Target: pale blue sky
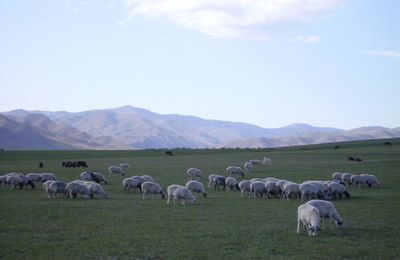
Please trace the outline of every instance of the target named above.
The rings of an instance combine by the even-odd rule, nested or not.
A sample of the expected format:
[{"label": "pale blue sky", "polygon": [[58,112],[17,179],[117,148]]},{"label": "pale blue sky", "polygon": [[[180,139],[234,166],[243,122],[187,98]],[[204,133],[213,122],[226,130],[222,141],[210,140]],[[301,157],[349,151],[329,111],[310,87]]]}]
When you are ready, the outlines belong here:
[{"label": "pale blue sky", "polygon": [[148,0],[108,1],[0,0],[0,112],[19,108],[28,109],[79,111],[130,105],[147,109],[160,114],[174,113],[199,116],[204,118],[246,122],[266,127],[277,127],[299,122],[348,129],[368,125],[400,127],[400,0],[218,0]]}]

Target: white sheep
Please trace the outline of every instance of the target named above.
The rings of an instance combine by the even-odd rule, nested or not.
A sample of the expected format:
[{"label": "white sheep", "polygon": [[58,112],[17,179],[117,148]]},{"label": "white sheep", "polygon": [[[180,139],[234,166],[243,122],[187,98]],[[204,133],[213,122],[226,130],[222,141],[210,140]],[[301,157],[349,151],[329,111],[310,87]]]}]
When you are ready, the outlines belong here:
[{"label": "white sheep", "polygon": [[327,199],[328,191],[327,187],[327,183],[324,181],[314,180],[310,180],[308,181],[304,181],[303,184],[312,184],[317,187],[319,192],[318,191],[317,195],[324,199]]},{"label": "white sheep", "polygon": [[120,163],[119,167],[122,169],[127,169],[131,166],[127,163]]},{"label": "white sheep", "polygon": [[[178,188],[184,188],[184,186],[176,184],[172,184],[167,187],[167,193],[168,197],[167,202],[167,206],[170,202],[171,197],[172,198],[174,199],[173,194],[174,191]],[[175,199],[174,202],[175,204]]]},{"label": "white sheep", "polygon": [[247,196],[250,197],[251,191],[250,187],[251,181],[247,180],[243,180],[238,184],[241,192],[241,197],[244,197],[244,194],[247,193]]},{"label": "white sheep", "polygon": [[158,183],[152,182],[144,182],[143,184],[142,182],[141,188],[143,193],[142,197],[144,201],[145,199],[147,194],[160,194],[162,199],[164,199],[165,196],[160,185]]},{"label": "white sheep", "polygon": [[50,199],[51,197],[50,184],[56,181],[52,180],[49,180],[44,182],[43,182],[42,186],[43,186],[45,193],[45,197],[49,198]]},{"label": "white sheep", "polygon": [[152,177],[153,176],[145,175],[140,176],[145,180],[143,181],[154,182],[154,178]]},{"label": "white sheep", "polygon": [[270,158],[264,157],[262,161],[262,164],[268,164],[272,163],[272,160]]},{"label": "white sheep", "polygon": [[335,180],[340,180],[341,181],[342,180],[342,176],[344,173],[339,172],[335,172],[332,174],[332,178]]},{"label": "white sheep", "polygon": [[262,161],[258,159],[253,159],[248,161],[250,162],[250,163],[254,165],[258,165],[262,164]]},{"label": "white sheep", "polygon": [[182,205],[186,205],[186,201],[190,201],[192,205],[196,204],[196,198],[191,192],[188,188],[184,187],[178,187],[173,191],[172,196],[174,200],[174,202],[176,201],[180,201]]},{"label": "white sheep", "polygon": [[368,182],[366,177],[365,176],[357,175],[352,175],[350,179],[350,183],[348,184],[353,185],[355,185],[359,187],[363,187],[370,186]]},{"label": "white sheep", "polygon": [[121,167],[117,166],[110,166],[108,167],[109,175],[115,174],[119,175],[124,176],[125,174]]},{"label": "white sheep", "polygon": [[47,189],[44,190],[47,192],[47,197],[50,198],[54,198],[59,194],[65,195],[66,193],[66,189],[67,183],[66,183],[62,181],[56,181],[50,180],[45,182],[45,183],[50,182]]},{"label": "white sheep", "polygon": [[320,191],[318,187],[316,185],[308,183],[302,183],[304,184],[300,184],[299,188],[301,193],[301,200],[303,201],[308,200],[313,198],[315,199],[319,197]]},{"label": "white sheep", "polygon": [[332,182],[327,185],[327,188],[330,196],[330,198],[342,198],[343,196],[343,195],[350,199],[351,195],[348,191],[347,192],[345,186],[339,183],[335,182]]},{"label": "white sheep", "polygon": [[7,184],[7,176],[0,175],[0,186],[4,184],[4,185]]},{"label": "white sheep", "polygon": [[360,174],[360,176],[363,176],[366,180],[368,184],[369,187],[378,186],[380,185],[380,183],[376,176],[371,174]]},{"label": "white sheep", "polygon": [[259,178],[253,178],[248,181],[252,182],[259,181],[265,182],[265,179]]},{"label": "white sheep", "polygon": [[146,181],[142,176],[133,176],[131,178],[136,180],[139,182],[139,186],[140,185]]},{"label": "white sheep", "polygon": [[208,187],[211,187],[215,185],[214,178],[215,177],[220,175],[212,174],[208,176]]},{"label": "white sheep", "polygon": [[48,180],[54,180],[56,181],[57,179],[55,174],[53,173],[42,173],[40,174],[41,178],[41,181],[44,182]]},{"label": "white sheep", "polygon": [[11,175],[6,176],[6,183],[15,189],[18,185],[21,190],[24,186],[30,185],[33,190],[35,187],[34,183],[27,177],[22,174],[13,174]]},{"label": "white sheep", "polygon": [[252,170],[253,166],[254,165],[250,162],[245,162],[244,167],[244,168],[246,172],[250,172]]},{"label": "white sheep", "polygon": [[42,182],[41,174],[39,173],[29,173],[25,176],[27,177],[33,182]]},{"label": "white sheep", "polygon": [[85,184],[88,188],[90,192],[94,195],[97,195],[102,198],[106,198],[108,195],[104,190],[100,184],[94,182],[88,181]]},{"label": "white sheep", "polygon": [[194,180],[190,180],[192,181],[188,181],[185,186],[193,193],[198,193],[202,194],[205,199],[207,196],[207,194],[203,185],[201,182]]},{"label": "white sheep", "polygon": [[323,220],[326,219],[330,219],[334,222],[335,222],[337,226],[341,226],[343,225],[343,221],[341,217],[338,213],[333,203],[328,201],[315,199],[317,200],[311,200],[305,203],[315,207],[319,210],[320,214],[320,216]]},{"label": "white sheep", "polygon": [[226,168],[226,173],[229,177],[230,174],[231,176],[238,175],[243,178],[244,177],[244,173],[242,169],[240,167],[236,166],[230,166]]},{"label": "white sheep", "polygon": [[[225,180],[226,187],[227,187],[231,190],[233,191],[234,187],[235,188],[238,190],[240,190],[240,186],[239,188],[238,183],[236,179],[232,177],[227,177]],[[225,190],[228,191],[228,189]]]},{"label": "white sheep", "polygon": [[253,181],[255,182],[251,182],[250,187],[251,192],[254,198],[258,198],[257,197],[261,198],[265,195],[267,191],[266,192],[265,182],[261,181]]},{"label": "white sheep", "polygon": [[265,181],[265,185],[264,183],[266,189],[266,193],[267,197],[273,196],[277,197],[278,195],[278,189],[277,182],[272,180]]},{"label": "white sheep", "polygon": [[122,181],[122,185],[123,187],[125,192],[131,190],[129,189],[135,190],[137,187],[141,192],[141,182],[140,184],[139,180],[132,178],[126,178]]},{"label": "white sheep", "polygon": [[350,183],[351,176],[354,174],[348,173],[343,173],[341,177],[341,180],[347,184],[351,184]]},{"label": "white sheep", "polygon": [[284,200],[285,198],[288,200],[289,200],[291,196],[295,198],[299,198],[300,200],[301,196],[300,185],[296,183],[287,183],[287,184],[283,186],[283,194],[282,196]]},{"label": "white sheep", "polygon": [[105,178],[103,174],[96,172],[91,172],[85,171],[80,174],[81,179],[85,181],[93,181],[97,183],[102,183],[107,184],[108,182],[106,178]]},{"label": "white sheep", "polygon": [[84,198],[88,198],[93,199],[93,195],[92,193],[86,185],[81,181],[74,181],[67,184],[66,191],[69,197],[74,199],[78,196],[76,195],[82,195]]},{"label": "white sheep", "polygon": [[199,179],[201,179],[202,174],[202,170],[197,168],[189,168],[188,170],[187,168],[186,174],[187,172],[187,177],[188,179],[192,179],[196,177]]},{"label": "white sheep", "polygon": [[318,231],[320,230],[320,214],[319,209],[309,204],[303,204],[298,207],[298,217],[297,230],[297,234],[301,233],[300,232],[300,226],[302,225],[307,231],[310,236],[314,236],[318,235]]}]

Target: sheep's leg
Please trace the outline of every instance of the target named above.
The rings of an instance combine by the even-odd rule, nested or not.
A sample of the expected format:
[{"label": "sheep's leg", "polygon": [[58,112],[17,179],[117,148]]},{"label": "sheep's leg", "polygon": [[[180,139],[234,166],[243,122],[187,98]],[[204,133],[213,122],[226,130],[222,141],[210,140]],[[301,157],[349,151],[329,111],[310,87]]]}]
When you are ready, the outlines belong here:
[{"label": "sheep's leg", "polygon": [[300,232],[300,222],[301,222],[300,218],[298,218],[297,229],[297,234],[301,233]]}]

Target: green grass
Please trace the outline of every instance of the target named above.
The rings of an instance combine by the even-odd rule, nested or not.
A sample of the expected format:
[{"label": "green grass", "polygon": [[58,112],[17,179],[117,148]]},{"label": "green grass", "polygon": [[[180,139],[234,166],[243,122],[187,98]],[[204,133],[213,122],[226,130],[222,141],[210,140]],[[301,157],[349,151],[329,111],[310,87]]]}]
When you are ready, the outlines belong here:
[{"label": "green grass", "polygon": [[[86,160],[91,170],[105,173],[111,183],[103,186],[109,195],[109,199],[78,199],[74,201],[61,198],[47,200],[40,185],[35,189],[14,190],[4,186],[0,187],[0,259],[266,259],[270,258],[285,259],[391,259],[400,258],[400,139],[393,139],[393,146],[384,146],[382,140],[364,142],[342,143],[339,150],[332,149],[333,145],[307,146],[265,150],[261,149],[189,150],[174,151],[174,156],[166,156],[164,151],[153,150],[141,151],[10,151],[0,152],[0,174],[11,172],[54,172],[61,180],[70,181],[78,178],[83,169],[67,169],[60,167],[63,160]],[[205,185],[207,175],[215,173],[223,174],[225,168],[230,165],[242,165],[248,159],[260,158],[264,156],[272,158],[273,164],[256,167],[246,178],[271,176],[300,182],[309,179],[329,179],[334,171],[375,174],[383,183],[382,187],[370,189],[351,189],[353,199],[333,201],[345,222],[345,228],[339,229],[327,223],[318,237],[310,237],[304,233],[296,235],[296,220],[299,201],[289,201],[241,198],[239,192],[216,192],[209,188],[207,199],[199,198],[196,206],[167,205],[160,198],[153,198],[143,201],[139,193],[127,194],[122,191],[122,178],[106,174],[106,166],[127,162],[132,166],[127,171],[129,176],[148,174],[154,177],[164,188],[173,183],[185,184],[186,180],[185,170],[190,167],[200,167],[206,175],[203,179]],[[347,162],[348,155],[355,155],[364,159],[362,163]],[[37,164],[44,161],[45,168],[40,170]]]}]

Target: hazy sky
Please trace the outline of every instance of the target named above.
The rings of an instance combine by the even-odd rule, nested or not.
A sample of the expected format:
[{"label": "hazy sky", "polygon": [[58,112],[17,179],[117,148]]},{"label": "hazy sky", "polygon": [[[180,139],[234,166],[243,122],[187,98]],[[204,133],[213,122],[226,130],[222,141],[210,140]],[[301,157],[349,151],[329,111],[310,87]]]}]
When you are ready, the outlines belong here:
[{"label": "hazy sky", "polygon": [[205,118],[247,122],[266,127],[277,127],[299,122],[322,126],[340,127],[347,129],[367,125],[400,126],[400,0],[173,0],[138,0],[124,1],[88,0],[84,1],[30,0],[0,0],[0,112],[20,108],[29,109],[78,111],[132,105],[163,114],[173,113],[199,116]]}]

